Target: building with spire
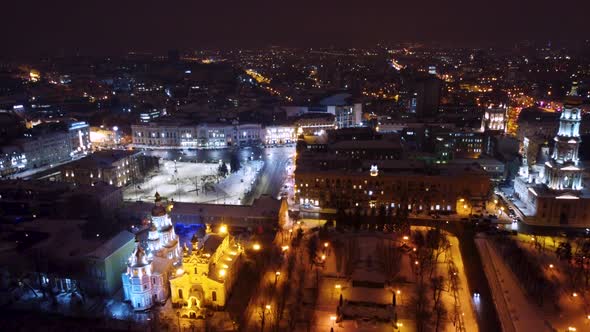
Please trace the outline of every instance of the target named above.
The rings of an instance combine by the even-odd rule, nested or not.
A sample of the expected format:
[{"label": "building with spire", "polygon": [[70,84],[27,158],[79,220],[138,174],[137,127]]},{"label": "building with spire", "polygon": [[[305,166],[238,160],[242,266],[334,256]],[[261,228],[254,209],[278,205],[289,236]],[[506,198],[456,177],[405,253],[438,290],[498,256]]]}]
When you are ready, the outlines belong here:
[{"label": "building with spire", "polygon": [[538,225],[570,227],[586,227],[590,225],[590,194],[583,184],[583,175],[584,169],[579,159],[578,154],[580,142],[580,125],[582,117],[581,102],[576,93],[576,85],[574,85],[565,103],[559,119],[558,131],[553,140],[554,144],[549,160],[546,156],[550,154],[548,145],[544,144],[540,149],[540,153],[535,165],[529,166],[526,158],[528,148],[527,139],[524,139],[523,152],[523,163],[514,184],[515,194],[518,199],[516,205],[525,217],[525,222]]},{"label": "building with spire", "polygon": [[122,274],[122,278],[125,300],[129,301],[134,309],[138,311],[149,309],[156,303],[165,303],[169,295],[169,280],[176,276],[177,272],[181,271],[182,257],[179,241],[168,213],[172,208],[172,204],[165,203],[160,195],[156,193],[155,204],[151,212],[147,243],[143,246],[137,238],[135,248],[127,263],[127,271]]}]

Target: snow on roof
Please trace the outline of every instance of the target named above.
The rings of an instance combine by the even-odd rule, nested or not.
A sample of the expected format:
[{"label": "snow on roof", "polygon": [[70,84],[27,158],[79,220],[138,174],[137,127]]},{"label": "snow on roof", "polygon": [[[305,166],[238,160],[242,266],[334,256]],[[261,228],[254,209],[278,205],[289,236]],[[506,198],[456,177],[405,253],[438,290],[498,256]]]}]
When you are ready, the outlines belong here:
[{"label": "snow on roof", "polygon": [[[255,200],[252,205],[228,205],[200,203],[174,202],[174,206],[171,212],[171,216],[178,215],[185,215],[211,217],[242,218],[262,218],[277,217],[281,202],[268,196],[262,196]],[[147,202],[133,202],[125,204],[127,210],[138,215],[144,215],[149,213],[153,207],[153,203]]]},{"label": "snow on roof", "polygon": [[112,238],[90,253],[88,255],[89,257],[101,259],[105,259],[107,258],[122,247],[130,242],[134,242],[135,236],[130,232],[125,230],[120,232]]},{"label": "snow on roof", "polygon": [[122,150],[111,150],[107,151],[98,151],[90,155],[78,160],[68,164],[67,166],[71,168],[105,168],[112,167],[112,164],[124,158],[140,153],[136,151]]}]

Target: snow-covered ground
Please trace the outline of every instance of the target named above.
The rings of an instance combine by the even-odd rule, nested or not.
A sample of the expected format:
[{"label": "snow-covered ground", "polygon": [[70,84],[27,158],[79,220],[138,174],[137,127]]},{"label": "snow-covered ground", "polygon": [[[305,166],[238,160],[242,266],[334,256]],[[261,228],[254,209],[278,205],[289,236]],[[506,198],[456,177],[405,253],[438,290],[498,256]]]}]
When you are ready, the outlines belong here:
[{"label": "snow-covered ground", "polygon": [[163,161],[159,170],[152,173],[141,183],[136,183],[128,186],[124,191],[124,199],[133,200],[152,201],[156,192],[165,197],[172,198],[176,201],[183,202],[227,204],[239,204],[246,193],[251,190],[265,162],[258,160],[243,163],[239,171],[231,174],[224,178],[217,176],[219,164],[215,163],[199,163],[185,162]]}]

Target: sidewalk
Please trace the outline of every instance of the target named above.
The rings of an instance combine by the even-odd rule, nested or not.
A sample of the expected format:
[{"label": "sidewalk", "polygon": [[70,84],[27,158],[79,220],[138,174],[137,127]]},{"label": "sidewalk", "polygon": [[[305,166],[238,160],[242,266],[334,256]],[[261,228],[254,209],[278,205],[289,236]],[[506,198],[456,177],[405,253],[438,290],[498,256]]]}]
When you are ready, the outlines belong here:
[{"label": "sidewalk", "polygon": [[465,272],[465,268],[459,248],[459,243],[458,239],[450,234],[446,234],[451,245],[450,252],[451,259],[454,263],[459,275],[459,303],[463,314],[463,323],[465,331],[474,332],[479,331],[479,329],[475,315],[472,298],[467,283],[467,278]]}]

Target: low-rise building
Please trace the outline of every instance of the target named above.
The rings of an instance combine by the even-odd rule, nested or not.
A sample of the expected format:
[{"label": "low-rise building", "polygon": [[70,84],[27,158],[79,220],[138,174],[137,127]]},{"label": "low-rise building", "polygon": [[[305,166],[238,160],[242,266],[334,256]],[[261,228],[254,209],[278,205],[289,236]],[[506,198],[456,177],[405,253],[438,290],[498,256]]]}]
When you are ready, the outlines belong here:
[{"label": "low-rise building", "polygon": [[258,144],[264,142],[264,133],[261,124],[235,124],[213,123],[203,123],[196,125],[190,125],[181,123],[163,122],[155,122],[147,124],[132,125],[132,141],[134,146],[139,147],[162,148],[180,148],[211,149],[226,148],[232,146],[242,146]]},{"label": "low-rise building", "polygon": [[87,185],[74,185],[69,183],[40,180],[11,180],[9,181],[0,181],[0,209],[3,213],[1,217],[15,221],[45,217],[50,218],[88,218],[93,217],[98,218],[111,216],[121,207],[123,200],[121,188],[100,183],[93,186]]},{"label": "low-rise building", "polygon": [[[283,200],[278,200],[268,196],[262,196],[254,201],[252,205],[227,205],[202,203],[174,202],[174,208],[169,213],[170,218],[174,224],[209,224],[214,225],[223,223],[234,229],[274,229],[279,221],[281,216],[285,214],[287,210],[287,203]],[[124,212],[133,217],[142,219],[149,215],[151,207],[151,203],[147,202],[126,202]]]},{"label": "low-rise building", "polygon": [[114,186],[121,187],[133,182],[140,181],[149,171],[158,166],[158,158],[144,155],[143,152],[128,150],[102,150],[73,162],[67,164],[61,167],[61,173],[63,181],[81,185],[95,185],[96,183],[103,182]]},{"label": "low-rise building", "polygon": [[345,209],[356,208],[366,209],[383,207],[387,209],[401,209],[413,212],[429,212],[440,211],[455,212],[476,211],[481,208],[490,195],[492,187],[489,174],[476,165],[452,165],[444,164],[428,165],[424,162],[416,160],[366,160],[355,167],[349,167],[339,158],[333,162],[327,162],[332,159],[329,155],[317,156],[313,157],[319,164],[309,160],[298,161],[295,173],[296,191],[296,199],[301,205],[324,208],[341,208]]},{"label": "low-rise building", "polygon": [[121,288],[120,274],[124,271],[125,261],[133,249],[133,234],[127,231],[123,231],[110,238],[104,238],[99,234],[85,237],[81,230],[86,221],[77,220],[45,219],[38,219],[33,222],[24,222],[14,225],[4,225],[0,243],[4,249],[0,254],[0,269],[2,276],[1,283],[10,283],[14,281],[18,281],[39,292],[47,294],[76,293],[84,295],[96,295],[111,296]]}]

